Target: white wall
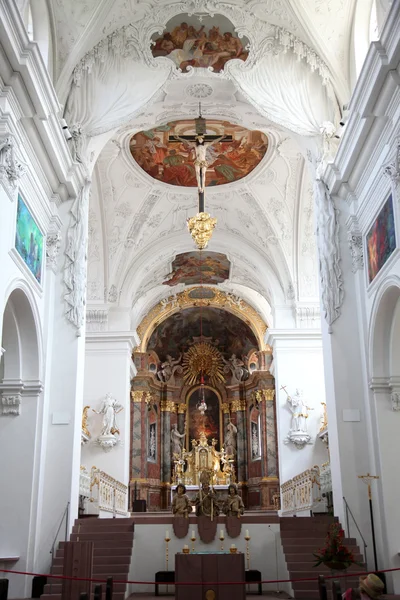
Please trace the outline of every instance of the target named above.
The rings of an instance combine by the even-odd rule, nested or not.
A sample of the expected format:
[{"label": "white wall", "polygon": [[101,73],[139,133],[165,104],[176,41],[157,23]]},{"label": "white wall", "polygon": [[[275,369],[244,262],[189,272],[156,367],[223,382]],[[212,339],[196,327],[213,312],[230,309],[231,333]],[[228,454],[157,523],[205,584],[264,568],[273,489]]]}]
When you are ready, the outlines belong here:
[{"label": "white wall", "polygon": [[[165,534],[167,529],[172,537],[169,543],[169,570],[174,570],[175,553],[181,552],[184,545],[192,546],[190,539],[192,530],[195,530],[196,539],[195,546],[195,551],[210,552],[220,550],[220,541],[216,538],[211,544],[205,544],[199,540],[197,526],[190,524],[187,538],[179,539],[173,535],[172,523],[167,525],[150,524],[142,525],[135,524],[135,530],[132,559],[129,575],[129,580],[154,582],[155,572],[166,570],[165,553]],[[289,577],[280,539],[280,529],[279,524],[242,524],[241,535],[237,538],[228,538],[224,524],[218,524],[217,531],[217,537],[222,528],[225,538],[224,547],[225,551],[234,543],[240,552],[246,553],[245,532],[248,528],[251,539],[250,544],[250,568],[261,571],[263,580],[289,579]],[[149,592],[154,593],[154,583],[150,585],[131,585],[128,592]],[[263,590],[279,590],[291,593],[291,589],[288,584],[269,584],[264,584]],[[256,592],[257,588],[252,586],[251,590]]]},{"label": "white wall", "polygon": [[[276,329],[268,331],[266,342],[273,346],[274,373],[276,385],[276,406],[278,437],[279,471],[281,484],[294,476],[315,465],[319,466],[328,460],[328,454],[325,446],[321,440],[317,438],[320,427],[320,422],[323,409],[321,402],[325,402],[325,389],[321,334],[318,330],[281,330]],[[308,430],[312,438],[312,443],[305,445],[302,449],[298,448],[291,443],[285,445],[285,439],[289,432],[292,414],[287,405],[287,394],[279,388],[286,386],[288,394],[294,394],[296,389],[302,390],[309,407],[313,409],[309,411]]]}]

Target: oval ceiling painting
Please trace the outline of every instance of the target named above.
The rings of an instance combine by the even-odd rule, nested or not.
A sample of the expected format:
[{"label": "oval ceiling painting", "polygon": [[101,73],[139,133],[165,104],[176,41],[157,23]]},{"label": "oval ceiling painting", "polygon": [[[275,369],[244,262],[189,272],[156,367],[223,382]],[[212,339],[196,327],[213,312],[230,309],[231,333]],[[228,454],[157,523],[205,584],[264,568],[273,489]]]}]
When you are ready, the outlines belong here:
[{"label": "oval ceiling painting", "polygon": [[219,15],[212,17],[203,17],[201,21],[194,15],[181,14],[176,16],[169,21],[162,36],[154,36],[152,42],[152,53],[154,57],[168,57],[175,63],[176,67],[184,72],[191,68],[211,68],[216,72],[221,72],[228,61],[233,59],[246,60],[248,56],[248,41],[246,37],[239,38],[235,32],[233,25],[226,17]]},{"label": "oval ceiling painting", "polygon": [[[134,159],[144,171],[157,180],[173,185],[191,187],[197,187],[194,163],[195,155],[194,151],[196,136],[194,119],[171,122],[147,131],[141,131],[132,137],[130,143],[130,149]],[[262,160],[268,148],[268,140],[265,134],[259,131],[251,131],[241,126],[218,120],[206,119],[207,131],[204,142],[208,144],[206,157],[208,165],[206,180],[206,186],[214,186],[234,182],[248,175]]]}]

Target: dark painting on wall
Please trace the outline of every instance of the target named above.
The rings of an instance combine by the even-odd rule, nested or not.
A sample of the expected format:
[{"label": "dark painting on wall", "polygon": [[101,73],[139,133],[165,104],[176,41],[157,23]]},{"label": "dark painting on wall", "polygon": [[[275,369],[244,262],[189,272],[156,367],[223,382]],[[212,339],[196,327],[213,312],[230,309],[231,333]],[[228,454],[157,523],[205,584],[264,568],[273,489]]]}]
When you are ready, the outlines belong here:
[{"label": "dark painting on wall", "polygon": [[392,254],[396,247],[396,240],[394,220],[393,204],[392,195],[390,195],[381,210],[367,235],[368,273],[369,279],[369,283],[371,283]]},{"label": "dark painting on wall", "polygon": [[18,195],[17,217],[16,228],[15,247],[29,269],[39,283],[41,283],[42,275],[43,247],[43,236],[29,210],[25,203],[20,195]]},{"label": "dark painting on wall", "polygon": [[188,417],[189,421],[188,426],[188,449],[191,449],[191,443],[192,439],[198,440],[201,432],[205,433],[209,442],[214,438],[218,441],[217,448],[219,450],[220,442],[220,406],[217,394],[211,388],[205,387],[205,401],[207,405],[207,409],[203,417],[199,410],[196,408],[200,400],[200,388],[195,389],[190,395],[188,403]]}]

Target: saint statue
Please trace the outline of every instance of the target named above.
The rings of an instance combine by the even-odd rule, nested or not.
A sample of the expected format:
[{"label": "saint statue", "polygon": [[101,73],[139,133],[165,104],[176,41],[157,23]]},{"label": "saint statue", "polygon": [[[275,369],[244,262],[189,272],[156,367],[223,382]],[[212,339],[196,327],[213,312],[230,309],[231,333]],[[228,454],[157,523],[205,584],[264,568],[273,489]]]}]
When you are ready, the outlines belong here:
[{"label": "saint statue", "polygon": [[185,437],[185,433],[181,434],[179,432],[177,428],[177,424],[174,424],[171,431],[171,433],[172,455],[176,455],[180,457],[182,452],[183,443],[182,443],[181,439]]},{"label": "saint statue", "polygon": [[123,410],[123,406],[117,402],[117,400],[109,393],[107,393],[105,398],[99,411],[92,409],[96,414],[103,414],[103,426],[101,432],[101,436],[110,436],[120,433],[117,424],[116,419],[116,415]]},{"label": "saint statue", "polygon": [[209,518],[212,520],[219,515],[219,508],[217,502],[216,495],[209,483],[202,483],[199,493],[195,496],[196,516],[204,516]]},{"label": "saint statue", "polygon": [[309,414],[308,410],[312,410],[306,405],[302,392],[297,389],[295,393],[292,397],[288,395],[287,400],[290,409],[292,413],[291,432],[307,432],[307,421]]},{"label": "saint statue", "polygon": [[237,433],[237,429],[235,425],[231,421],[229,417],[229,421],[226,427],[225,442],[225,451],[228,456],[235,456],[236,452]]},{"label": "saint statue", "polygon": [[186,488],[181,482],[176,489],[176,493],[173,499],[172,506],[172,511],[175,517],[183,517],[187,518],[192,509],[188,496],[186,494]]},{"label": "saint statue", "polygon": [[239,518],[243,515],[244,511],[244,505],[242,499],[238,493],[236,484],[229,484],[228,492],[228,496],[225,502],[224,507],[224,512],[226,516],[233,516]]},{"label": "saint statue", "polygon": [[207,169],[209,166],[209,159],[207,150],[214,144],[215,144],[222,140],[225,136],[221,136],[211,142],[204,142],[204,135],[196,135],[196,142],[189,142],[180,137],[176,136],[178,140],[191,147],[194,151],[195,155],[195,159],[194,161],[196,177],[199,192],[204,192],[206,173]]}]

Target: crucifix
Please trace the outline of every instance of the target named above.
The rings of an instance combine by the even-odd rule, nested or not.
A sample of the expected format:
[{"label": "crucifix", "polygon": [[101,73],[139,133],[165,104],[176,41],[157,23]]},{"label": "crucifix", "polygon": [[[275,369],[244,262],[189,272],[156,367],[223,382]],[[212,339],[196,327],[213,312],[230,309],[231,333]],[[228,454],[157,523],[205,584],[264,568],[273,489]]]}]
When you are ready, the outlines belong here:
[{"label": "crucifix", "polygon": [[206,182],[206,174],[209,164],[207,158],[207,149],[212,145],[224,139],[225,135],[219,137],[207,135],[206,130],[206,121],[201,115],[201,104],[199,104],[199,116],[195,121],[196,135],[193,142],[191,136],[187,136],[183,137],[175,136],[176,139],[188,145],[194,150],[195,156],[194,164],[198,189],[198,212],[196,216],[188,219],[188,228],[198,248],[201,250],[207,247],[208,242],[212,235],[212,232],[218,220],[211,217],[205,210],[204,194]]}]

